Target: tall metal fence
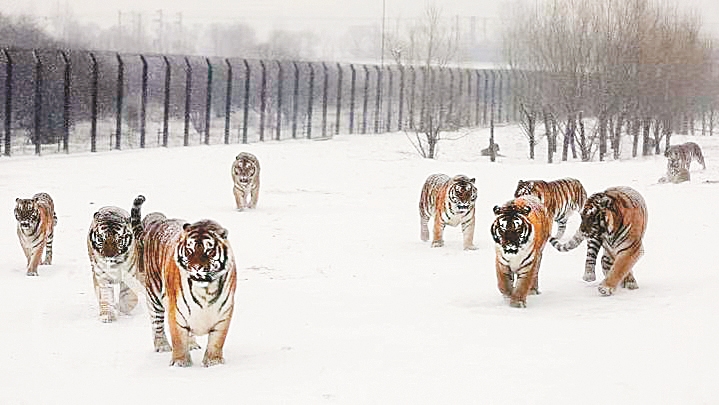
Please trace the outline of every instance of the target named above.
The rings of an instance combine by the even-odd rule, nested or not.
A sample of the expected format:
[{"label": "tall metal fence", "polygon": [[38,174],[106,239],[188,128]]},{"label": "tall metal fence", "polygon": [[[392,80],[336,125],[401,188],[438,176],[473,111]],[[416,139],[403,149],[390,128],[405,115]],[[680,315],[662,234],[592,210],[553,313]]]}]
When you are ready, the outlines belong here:
[{"label": "tall metal fence", "polygon": [[[518,108],[511,91],[517,80],[510,71],[454,68],[425,68],[410,66],[213,58],[192,56],[127,54],[49,49],[3,49],[0,56],[0,116],[4,124],[1,146],[3,155],[89,152],[138,148],[257,142],[275,140],[324,138],[337,134],[364,134],[411,130],[419,124],[422,108],[430,97],[439,97],[442,108],[454,114],[460,126],[470,127],[518,120]],[[430,95],[428,87],[441,90]]]}]

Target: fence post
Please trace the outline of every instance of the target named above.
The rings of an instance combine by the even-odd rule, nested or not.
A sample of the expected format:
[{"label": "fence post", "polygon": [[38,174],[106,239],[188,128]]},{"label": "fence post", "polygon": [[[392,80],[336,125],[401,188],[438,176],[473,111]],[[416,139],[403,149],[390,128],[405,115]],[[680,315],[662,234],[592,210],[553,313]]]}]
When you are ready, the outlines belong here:
[{"label": "fence post", "polygon": [[380,65],[375,65],[376,75],[377,73],[376,90],[375,112],[374,116],[375,120],[374,133],[379,133],[379,129],[381,120],[381,110],[382,76],[382,71]]},{"label": "fence post", "polygon": [[367,120],[368,95],[369,81],[369,76],[370,74],[367,65],[362,65],[365,72],[364,89],[363,113],[362,134],[366,134]]},{"label": "fence post", "polygon": [[336,64],[338,71],[337,87],[336,104],[335,127],[335,134],[339,134],[340,129],[341,107],[342,84],[343,76],[343,71],[340,62]]},{"label": "fence post", "polygon": [[327,110],[328,94],[328,70],[325,62],[322,62],[323,74],[323,88],[322,111],[322,137],[326,137]]},{"label": "fence post", "polygon": [[470,105],[471,107],[472,87],[472,71],[468,69],[465,70],[467,77],[467,94],[465,98],[465,102],[464,104],[467,111],[467,116],[464,124],[468,127],[471,126],[471,112]]},{"label": "fence post", "polygon": [[465,110],[463,107],[464,93],[463,95],[464,84],[462,72],[461,68],[457,68],[458,83],[457,88],[458,93],[457,94],[457,104],[458,116],[457,120],[458,126],[463,125],[463,123],[461,119],[461,115]]},{"label": "fence post", "polygon": [[281,129],[282,107],[282,101],[283,79],[283,70],[282,65],[280,61],[275,61],[278,67],[277,90],[277,101],[276,124],[276,140],[280,141],[281,137]]},{"label": "fence post", "polygon": [[350,64],[351,76],[350,99],[350,105],[349,128],[349,134],[353,134],[354,130],[354,119],[355,101],[356,79],[356,70],[353,64]]},{"label": "fence post", "polygon": [[42,63],[36,49],[32,53],[35,60],[35,72],[34,95],[34,127],[33,142],[35,146],[35,154],[39,155],[41,151],[40,128],[40,120],[42,105],[42,94],[41,90],[42,82]]},{"label": "fence post", "polygon": [[[483,124],[486,125],[487,123],[487,109],[489,98],[488,88],[489,84],[489,76],[491,71],[486,71],[485,69],[484,74],[484,87],[483,96],[484,100],[483,107]],[[492,86],[492,93],[494,90],[494,83]],[[493,71],[492,76],[493,78]]]},{"label": "fence post", "polygon": [[474,70],[476,80],[475,85],[475,126],[479,126],[480,120],[480,115],[479,110],[480,100],[481,74],[479,70]]},{"label": "fence post", "polygon": [[12,92],[13,70],[13,62],[8,49],[2,49],[6,59],[7,59],[5,85],[5,106],[4,129],[5,133],[4,144],[4,153],[7,157],[11,155],[11,129],[12,107]]},{"label": "fence post", "polygon": [[[450,67],[448,70],[450,77],[449,89],[448,108],[448,117],[451,121],[451,117],[454,109],[454,81],[455,79],[454,74],[454,70]],[[443,74],[442,84],[444,85],[444,76]]]},{"label": "fence post", "polygon": [[62,57],[64,62],[63,96],[63,150],[66,154],[70,151],[68,146],[69,140],[70,114],[71,76],[71,63],[65,51],[59,51]]},{"label": "fence post", "polygon": [[246,59],[242,59],[245,66],[245,80],[244,84],[243,107],[243,128],[242,143],[245,144],[248,142],[248,123],[249,95],[251,72],[250,67],[248,62]]},{"label": "fence post", "polygon": [[[497,96],[495,104],[497,108],[497,122],[502,122],[502,116],[504,99],[503,94],[503,74],[500,69],[496,74],[498,77],[498,85]],[[493,80],[495,79],[495,75],[493,71]],[[493,91],[494,89],[494,83],[493,85]],[[494,96],[493,101],[494,103]]]},{"label": "fence post", "polygon": [[309,68],[309,90],[307,112],[307,139],[311,139],[312,125],[312,121],[314,90],[314,82],[315,74],[313,66],[311,62],[308,62],[307,64]]},{"label": "fence post", "polygon": [[91,60],[92,65],[91,68],[91,152],[96,152],[96,145],[97,123],[97,109],[98,87],[98,64],[95,56],[93,53],[89,53]]},{"label": "fence post", "polygon": [[397,130],[400,131],[403,129],[403,116],[405,85],[405,70],[403,65],[399,65],[400,76],[398,108],[398,121]]},{"label": "fence post", "polygon": [[[490,138],[489,142],[490,154],[490,161],[495,163],[496,155],[495,157],[494,136],[494,120],[495,98],[495,73],[492,69],[490,72],[492,80],[491,81],[491,96],[490,119]],[[501,78],[500,81],[501,84]]]},{"label": "fence post", "polygon": [[211,62],[209,58],[205,58],[207,66],[207,79],[206,100],[205,123],[205,138],[204,143],[209,146],[211,121],[212,94],[213,68]]},{"label": "fence post", "polygon": [[298,116],[299,80],[299,68],[297,62],[293,62],[294,72],[293,102],[293,107],[292,130],[292,135],[293,139],[296,139],[297,123]]},{"label": "fence post", "polygon": [[140,58],[142,63],[142,77],[141,100],[140,123],[140,147],[143,148],[145,147],[146,128],[146,106],[147,100],[148,78],[148,65],[146,60],[144,56],[140,54]]},{"label": "fence post", "polygon": [[230,129],[231,108],[232,96],[232,74],[233,76],[232,66],[229,59],[225,59],[225,63],[227,67],[226,99],[225,106],[225,114],[224,143],[229,145]]},{"label": "fence post", "polygon": [[186,67],[185,71],[186,73],[185,101],[184,122],[184,138],[183,145],[188,147],[189,143],[189,130],[191,107],[192,78],[192,68],[188,57],[185,57],[184,59]]},{"label": "fence post", "polygon": [[387,103],[387,113],[386,132],[391,132],[391,126],[392,104],[392,94],[393,78],[391,66],[387,66],[388,80]]},{"label": "fence post", "polygon": [[124,96],[124,63],[119,53],[116,53],[116,57],[118,64],[117,91],[116,116],[116,130],[115,149],[121,149],[122,109],[122,105]]},{"label": "fence post", "polygon": [[162,147],[168,147],[169,127],[169,108],[170,96],[171,74],[171,68],[169,60],[167,56],[163,56],[165,67],[165,82],[164,93],[163,126],[163,132]]},{"label": "fence post", "polygon": [[261,142],[264,141],[264,132],[266,113],[265,114],[266,106],[266,66],[263,60],[260,60],[261,74],[261,79],[260,102],[260,111],[259,134],[259,139]]}]

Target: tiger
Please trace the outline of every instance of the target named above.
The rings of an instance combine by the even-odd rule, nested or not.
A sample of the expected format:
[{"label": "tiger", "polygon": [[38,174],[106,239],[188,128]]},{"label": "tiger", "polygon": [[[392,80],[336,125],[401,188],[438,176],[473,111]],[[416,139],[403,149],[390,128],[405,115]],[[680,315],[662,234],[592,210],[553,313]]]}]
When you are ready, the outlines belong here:
[{"label": "tiger", "polygon": [[[130,217],[124,209],[113,206],[107,206],[101,208],[93,214],[87,237],[88,256],[91,264],[94,288],[99,307],[99,319],[105,323],[115,322],[118,312],[124,314],[130,314],[138,302],[138,296],[144,293],[142,282],[142,275],[138,273],[139,249],[132,227]],[[138,210],[145,198],[134,200],[132,211]],[[119,288],[118,297],[114,296]]]},{"label": "tiger", "polygon": [[706,165],[700,146],[693,142],[687,142],[685,143],[671,146],[666,149],[664,154],[667,159],[667,172],[670,173],[670,170],[674,167],[683,168],[689,171],[691,162],[695,160],[702,165],[703,169],[706,169]]},{"label": "tiger", "polygon": [[688,181],[690,181],[691,178],[689,170],[676,164],[669,164],[666,175],[662,177],[657,181],[660,183],[668,183],[668,182],[676,184]]},{"label": "tiger", "polygon": [[[202,364],[206,367],[224,363],[223,348],[234,309],[234,298],[237,280],[235,260],[228,238],[228,231],[213,220],[202,220],[191,224],[179,219],[167,219],[162,213],[151,213],[142,220],[143,263],[148,307],[152,322],[154,347],[156,352],[172,351],[171,366],[187,367],[192,365],[190,350],[198,347],[193,336],[209,334],[207,345]],[[172,346],[168,342],[164,327],[166,311]]]},{"label": "tiger", "polygon": [[[255,155],[247,152],[241,152],[236,158],[232,165],[233,192],[235,199],[237,209],[242,210],[245,208],[256,208],[259,196],[260,182],[260,168],[259,161]],[[249,202],[247,201],[249,196]]]},{"label": "tiger", "polygon": [[558,225],[557,234],[553,237],[560,240],[565,233],[567,223],[569,218],[574,212],[578,212],[583,206],[587,198],[587,194],[582,184],[579,180],[572,178],[566,178],[558,180],[546,182],[541,180],[519,180],[514,195],[515,198],[523,195],[536,195],[544,205],[550,215]]},{"label": "tiger", "polygon": [[495,243],[495,264],[498,287],[503,296],[509,298],[511,307],[525,308],[527,294],[539,294],[538,281],[538,274],[544,248],[550,236],[552,224],[552,217],[539,199],[532,195],[522,195],[500,206],[496,206],[492,209],[496,217],[490,228],[490,232]]},{"label": "tiger", "polygon": [[648,218],[646,203],[640,193],[629,187],[610,187],[604,191],[591,195],[580,212],[582,220],[580,227],[581,233],[563,244],[550,237],[550,244],[560,251],[568,251],[577,247],[583,240],[587,238],[587,252],[583,279],[588,282],[596,280],[595,265],[600,247],[604,248],[601,263],[605,278],[598,287],[599,293],[604,296],[611,296],[619,285],[628,289],[637,289],[638,285],[632,270],[637,261],[643,254],[642,239],[646,229]]},{"label": "tiger", "polygon": [[444,174],[432,174],[426,180],[422,189],[419,204],[421,232],[420,239],[425,242],[429,240],[429,232],[428,225],[430,217],[434,216],[432,248],[444,246],[443,233],[445,225],[456,226],[461,224],[463,236],[463,249],[468,250],[476,249],[473,240],[475,224],[475,202],[477,198],[477,189],[475,185],[475,178],[470,178],[464,175],[457,175],[451,178]]},{"label": "tiger", "polygon": [[[17,221],[17,233],[19,241],[27,260],[26,271],[26,276],[38,276],[37,268],[39,264],[48,265],[52,264],[53,251],[54,229],[57,223],[57,216],[54,209],[54,203],[49,194],[41,192],[28,199],[15,198],[16,204],[14,214]],[[45,254],[41,264],[43,250]]]}]

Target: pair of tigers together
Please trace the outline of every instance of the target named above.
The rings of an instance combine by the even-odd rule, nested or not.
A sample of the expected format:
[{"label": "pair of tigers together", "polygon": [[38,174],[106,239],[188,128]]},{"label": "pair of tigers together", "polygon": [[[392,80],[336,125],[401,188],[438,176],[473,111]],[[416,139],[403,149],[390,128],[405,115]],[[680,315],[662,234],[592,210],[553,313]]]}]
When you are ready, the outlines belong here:
[{"label": "pair of tigers together", "polygon": [[[598,288],[601,295],[611,295],[619,285],[629,289],[639,288],[631,270],[643,253],[642,240],[647,222],[646,202],[638,192],[628,187],[612,187],[588,197],[583,185],[576,179],[568,178],[549,182],[539,180],[519,181],[513,199],[493,209],[496,217],[490,228],[495,245],[495,266],[499,291],[510,300],[510,306],[526,307],[527,294],[538,294],[538,273],[544,247],[548,242],[559,251],[568,251],[577,247],[583,240],[587,239],[587,252],[583,279],[588,282],[597,279],[594,270],[599,249],[604,248],[601,263],[605,278]],[[444,227],[462,225],[464,249],[476,249],[472,242],[475,220],[475,202],[478,194],[473,180],[461,174],[452,178],[442,174],[435,174],[428,177],[423,187],[419,202],[421,238],[424,242],[429,239],[428,221],[434,215],[433,247],[443,246],[442,235]],[[560,242],[571,214],[579,211],[582,220],[580,227],[573,237],[565,243]],[[550,236],[553,222],[558,224],[557,235]]]},{"label": "pair of tigers together", "polygon": [[664,155],[667,159],[667,174],[659,179],[659,183],[665,183],[670,182],[675,184],[687,181],[690,181],[690,174],[689,170],[691,162],[695,160],[702,165],[703,169],[706,169],[706,164],[700,146],[692,141],[677,145],[673,145],[667,148]]},{"label": "pair of tigers together", "polygon": [[[213,220],[206,220],[190,223],[177,219],[168,219],[159,212],[148,214],[142,221],[140,210],[145,198],[139,195],[134,201],[130,216],[121,208],[113,206],[103,207],[93,214],[87,238],[87,245],[101,321],[111,322],[117,319],[117,312],[128,314],[136,307],[139,295],[146,294],[154,335],[154,347],[157,352],[172,351],[172,366],[191,366],[189,350],[199,348],[193,336],[208,334],[207,346],[202,364],[208,366],[224,363],[223,348],[233,311],[236,285],[236,266],[226,230]],[[52,198],[46,193],[38,193],[30,199],[16,199],[15,215],[19,240],[27,259],[27,276],[37,276],[37,268],[44,250],[45,256],[44,264],[51,264],[54,227],[57,222]],[[164,328],[165,312],[173,346],[168,343]]]}]

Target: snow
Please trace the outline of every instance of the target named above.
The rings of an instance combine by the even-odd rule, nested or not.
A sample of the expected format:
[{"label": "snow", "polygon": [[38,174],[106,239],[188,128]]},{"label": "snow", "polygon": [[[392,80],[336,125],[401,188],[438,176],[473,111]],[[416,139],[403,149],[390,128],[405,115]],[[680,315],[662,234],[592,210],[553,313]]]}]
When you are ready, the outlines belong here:
[{"label": "snow", "polygon": [[[548,165],[541,144],[535,161],[528,161],[526,142],[516,126],[504,126],[495,131],[503,155],[495,164],[478,154],[487,145],[488,129],[478,129],[441,142],[438,160],[419,158],[404,134],[341,135],[325,141],[304,140],[231,145],[0,158],[0,238],[4,265],[0,275],[0,348],[0,404],[103,403],[403,403],[540,403],[565,404],[624,403],[714,403],[719,393],[719,324],[717,295],[719,274],[712,250],[717,247],[715,201],[719,200],[719,186],[704,180],[719,180],[719,137],[674,136],[673,143],[691,140],[701,144],[707,159],[706,171],[693,164],[691,183],[657,184],[667,165],[663,156],[585,163],[574,160]],[[111,324],[100,323],[85,243],[92,213],[104,205],[116,205],[128,210],[137,193],[148,197],[142,213],[157,211],[190,221],[211,217],[227,228],[237,262],[239,279],[235,312],[224,349],[226,364],[207,369],[200,366],[206,338],[198,338],[203,349],[192,353],[195,365],[188,369],[169,367],[170,353],[154,353],[149,316],[143,300],[134,313]],[[555,179],[570,176],[581,180],[590,194],[615,185],[628,185],[643,194],[650,212],[644,254],[635,267],[639,290],[620,289],[611,297],[599,297],[596,282],[583,282],[585,245],[563,254],[547,246],[539,274],[540,295],[528,297],[526,309],[511,308],[497,289],[491,235],[492,207],[509,200],[519,179]],[[424,178],[436,172],[474,176],[479,190],[474,251],[463,251],[461,229],[446,227],[444,248],[433,248],[421,241],[417,203]],[[53,195],[58,216],[53,265],[39,267],[39,277],[25,277],[25,261],[15,233],[14,198],[28,197],[41,190]],[[235,211],[229,170],[235,155],[243,150],[256,154],[262,164],[260,197],[257,210]],[[564,238],[572,235],[579,221],[573,216]]]}]

